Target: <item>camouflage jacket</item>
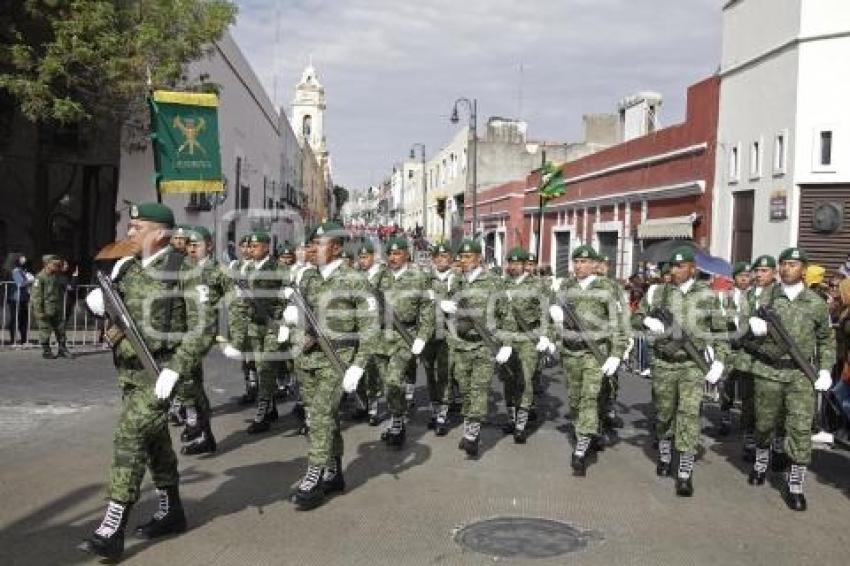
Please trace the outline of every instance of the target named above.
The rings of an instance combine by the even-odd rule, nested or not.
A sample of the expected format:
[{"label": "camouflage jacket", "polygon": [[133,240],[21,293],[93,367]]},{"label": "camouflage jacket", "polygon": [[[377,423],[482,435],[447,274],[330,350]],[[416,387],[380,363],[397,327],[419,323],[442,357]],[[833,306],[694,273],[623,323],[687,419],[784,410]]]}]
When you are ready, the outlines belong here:
[{"label": "camouflage jacket", "polygon": [[[357,271],[340,263],[325,276],[319,268],[306,283],[302,277],[302,296],[318,319],[323,333],[338,354],[343,365],[356,365],[364,369],[368,360],[377,350],[379,337],[377,303],[362,272]],[[301,354],[296,357],[296,365],[303,369],[311,369],[332,367],[331,361],[327,359],[310,330],[305,328],[306,337]]]},{"label": "camouflage jacket", "polygon": [[237,293],[234,281],[239,278],[245,279],[247,269],[250,264],[248,260],[241,259],[230,262],[226,273],[229,280],[229,287],[234,291],[227,296],[225,307],[227,311],[227,318],[230,342],[235,348],[242,350],[247,346],[248,326],[251,313],[251,308],[246,298],[238,296],[242,293]]},{"label": "camouflage jacket", "polygon": [[380,313],[384,330],[382,342],[390,351],[405,343],[393,325],[393,316],[397,317],[403,326],[407,328],[412,336],[427,342],[434,333],[435,327],[434,294],[428,276],[409,263],[396,275],[389,269],[385,269],[373,287],[378,292],[382,294],[387,312]]},{"label": "camouflage jacket", "polygon": [[[818,294],[805,287],[792,302],[784,293],[781,284],[776,283],[770,287],[765,288],[758,298],[753,298],[751,316],[757,316],[756,310],[760,306],[771,306],[776,312],[785,327],[805,358],[813,361],[815,370],[824,369],[831,370],[835,362],[836,346],[834,332],[831,326],[826,303]],[[791,359],[788,351],[770,336],[756,337],[751,334],[748,317],[742,327],[745,333],[744,346],[754,357],[763,361],[781,360],[786,361]]]},{"label": "camouflage jacket", "polygon": [[260,262],[252,262],[246,270],[247,283],[250,290],[248,294],[248,304],[250,311],[249,321],[251,326],[263,328],[277,318],[282,308],[282,300],[279,292],[283,285],[284,281],[276,263],[272,257],[268,257]]},{"label": "camouflage jacket", "polygon": [[183,352],[191,356],[198,365],[214,344],[218,331],[218,308],[220,303],[232,290],[232,281],[218,263],[210,257],[201,264],[184,263],[181,273],[182,284],[186,299],[187,327],[188,333],[183,342]]},{"label": "camouflage jacket", "polygon": [[450,294],[450,299],[457,303],[459,309],[449,320],[449,329],[454,347],[459,350],[469,350],[486,347],[484,339],[474,327],[473,320],[478,322],[493,338],[500,345],[506,345],[508,331],[506,318],[508,311],[506,304],[507,299],[503,292],[503,285],[500,277],[481,267],[471,282],[467,273],[455,278],[456,284]]},{"label": "camouflage jacket", "polygon": [[[685,293],[674,283],[652,285],[631,317],[633,328],[642,332],[646,332],[643,321],[655,307],[665,307],[670,310],[674,318],[686,333],[690,335],[697,350],[701,353],[709,346],[713,348],[715,359],[725,363],[729,348],[727,320],[721,307],[718,296],[704,281],[694,280],[689,290]],[[682,346],[682,341],[673,337],[670,328],[665,328],[665,334],[658,336],[648,335],[652,343],[653,350],[657,356],[666,361],[685,362],[689,359]]]},{"label": "camouflage jacket", "polygon": [[[503,280],[503,288],[507,299],[503,305],[506,310],[503,317],[505,321],[505,329],[515,334],[513,341],[536,341],[541,335],[548,334],[549,324],[548,306],[549,308],[548,294],[541,279],[535,276],[524,274],[517,278],[508,277]],[[524,329],[528,329],[528,333]]]},{"label": "camouflage jacket", "polygon": [[445,314],[439,307],[440,301],[447,299],[456,283],[458,276],[452,269],[448,269],[444,272],[440,273],[433,269],[427,271],[430,278],[430,284],[434,294],[435,328],[435,339],[440,339],[444,340],[448,338],[448,332],[447,319]]},{"label": "camouflage jacket", "polygon": [[[628,331],[624,316],[627,311],[623,304],[619,286],[612,280],[606,277],[595,276],[586,288],[582,288],[578,280],[574,278],[562,280],[553,293],[552,304],[571,304],[582,327],[588,333],[588,337],[597,344],[604,355],[623,358],[628,338]],[[565,354],[575,354],[589,350],[584,338],[576,332],[577,328],[569,328],[565,320],[563,331],[555,327],[553,341],[560,344]]]},{"label": "camouflage jacket", "polygon": [[36,318],[39,319],[50,318],[63,315],[65,284],[58,274],[49,274],[44,271],[40,271],[36,276],[33,285],[31,296],[31,301]]}]

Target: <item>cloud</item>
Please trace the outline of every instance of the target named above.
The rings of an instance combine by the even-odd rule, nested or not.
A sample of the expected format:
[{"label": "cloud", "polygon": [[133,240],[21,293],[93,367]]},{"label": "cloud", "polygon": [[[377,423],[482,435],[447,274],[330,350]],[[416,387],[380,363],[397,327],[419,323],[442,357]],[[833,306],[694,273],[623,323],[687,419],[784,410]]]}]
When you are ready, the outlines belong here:
[{"label": "cloud", "polygon": [[658,0],[638,2],[631,0],[430,0],[423,2],[388,0],[243,0],[233,34],[271,96],[287,108],[303,68],[311,56],[327,92],[326,133],[333,161],[336,182],[355,189],[379,182],[408,152],[413,142],[425,142],[430,153],[449,141],[456,127],[447,122],[453,101],[460,96],[477,97],[481,123],[490,115],[515,116],[519,115],[528,121],[530,137],[554,141],[578,141],[582,113],[613,111],[619,98],[640,90],[656,90],[665,96],[661,120],[668,124],[683,119],[686,86],[714,73],[720,57],[720,6],[716,0]]}]

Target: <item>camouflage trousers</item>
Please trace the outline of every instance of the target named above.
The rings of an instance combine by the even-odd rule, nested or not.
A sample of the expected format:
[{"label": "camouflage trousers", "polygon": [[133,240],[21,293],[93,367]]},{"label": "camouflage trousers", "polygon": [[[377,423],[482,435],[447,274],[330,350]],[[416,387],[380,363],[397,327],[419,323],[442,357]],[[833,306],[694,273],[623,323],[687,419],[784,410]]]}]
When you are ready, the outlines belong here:
[{"label": "camouflage trousers", "polygon": [[63,344],[66,342],[65,321],[61,314],[44,317],[38,319],[39,331],[39,341],[41,345],[50,345],[51,335],[55,334],[58,343]]},{"label": "camouflage trousers", "polygon": [[358,386],[357,393],[363,398],[373,401],[380,399],[383,395],[384,387],[383,381],[381,377],[381,371],[377,362],[374,356],[371,356],[364,369],[364,375]]},{"label": "camouflage trousers", "polygon": [[309,437],[308,464],[318,466],[326,466],[333,458],[342,456],[344,447],[340,427],[340,404],[343,394],[342,379],[332,367],[306,368],[296,366],[296,375],[300,385],[300,389],[309,421]]},{"label": "camouflage trousers", "polygon": [[451,401],[449,398],[449,381],[450,377],[449,356],[449,348],[447,342],[443,340],[432,339],[426,346],[422,355],[425,364],[430,403],[443,404],[447,404]]},{"label": "camouflage trousers", "polygon": [[465,419],[474,422],[482,422],[486,419],[488,410],[488,400],[491,381],[494,373],[494,366],[493,355],[487,347],[482,344],[470,350],[454,349],[453,372],[458,383],[463,401],[462,414]]},{"label": "camouflage trousers", "polygon": [[695,454],[698,446],[700,430],[699,410],[703,394],[704,375],[694,362],[673,363],[662,360],[655,356],[652,361],[652,385],[657,418],[656,433],[659,440],[675,439],[675,449],[680,452]]},{"label": "camouflage trousers", "polygon": [[202,366],[198,365],[192,369],[188,376],[182,376],[175,388],[175,400],[184,406],[195,408],[200,416],[208,416],[211,411],[211,406],[208,397],[205,392]]},{"label": "camouflage trousers", "polygon": [[512,407],[528,409],[532,406],[534,398],[534,377],[537,366],[539,355],[535,348],[535,344],[527,341],[513,343],[513,354],[507,363],[503,373],[505,402],[508,407]]},{"label": "camouflage trousers", "polygon": [[412,365],[415,373],[415,359],[406,344],[402,343],[389,350],[389,355],[377,354],[374,358],[379,374],[383,379],[385,385],[388,410],[393,415],[399,416],[405,414],[407,410],[405,395],[406,385]]},{"label": "camouflage trousers", "polygon": [[272,399],[278,390],[277,377],[283,373],[292,371],[292,364],[288,357],[288,353],[277,340],[277,331],[266,333],[263,338],[260,349],[255,351],[256,368],[258,375],[258,397],[262,399]]},{"label": "camouflage trousers", "polygon": [[753,375],[749,372],[736,369],[733,369],[730,373],[724,384],[724,394],[727,399],[730,406],[734,400],[736,391],[736,384],[741,403],[740,426],[742,432],[752,434],[755,429],[755,388]]},{"label": "camouflage trousers", "polygon": [[803,465],[808,465],[811,459],[812,442],[811,437],[811,429],[814,412],[815,397],[811,383],[800,370],[768,368],[772,375],[782,380],[768,379],[760,376],[766,374],[768,367],[756,361],[753,368],[757,372],[755,380],[755,434],[757,446],[764,448],[769,446],[772,435],[784,416],[784,450],[792,462]]},{"label": "camouflage trousers", "polygon": [[170,401],[157,399],[154,394],[153,384],[136,386],[127,384],[123,386],[121,411],[114,435],[113,444],[114,454],[109,476],[108,497],[112,500],[126,504],[135,503],[139,498],[141,485],[146,468],[150,469],[153,482],[156,488],[162,489],[179,485],[179,478],[176,455],[173,450],[167,423],[167,417]]},{"label": "camouflage trousers", "polygon": [[590,352],[572,353],[563,352],[563,363],[567,378],[570,412],[576,435],[590,436],[599,434],[599,398],[603,377],[600,364]]}]

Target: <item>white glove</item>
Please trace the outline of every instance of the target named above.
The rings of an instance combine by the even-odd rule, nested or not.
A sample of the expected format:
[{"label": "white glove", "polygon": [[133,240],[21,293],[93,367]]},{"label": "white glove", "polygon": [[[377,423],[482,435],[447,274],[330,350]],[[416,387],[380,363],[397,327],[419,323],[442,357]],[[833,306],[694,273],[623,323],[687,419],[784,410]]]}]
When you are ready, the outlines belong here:
[{"label": "white glove", "polygon": [[102,289],[100,288],[96,288],[87,294],[85,298],[86,305],[95,316],[102,317],[105,315],[105,306]]},{"label": "white glove", "polygon": [[708,371],[705,376],[706,381],[711,384],[716,384],[720,379],[724,370],[724,363],[717,361],[713,361]]},{"label": "white glove", "polygon": [[602,366],[601,369],[604,376],[611,376],[615,374],[621,363],[621,359],[617,357],[609,356]]},{"label": "white glove", "polygon": [[822,392],[827,391],[831,388],[832,384],[832,378],[829,370],[821,369],[818,374],[818,377],[814,384],[815,391],[820,391]]},{"label": "white glove", "polygon": [[549,314],[553,321],[557,324],[562,324],[564,320],[564,312],[562,308],[558,305],[551,305],[549,309]]},{"label": "white glove", "polygon": [[227,359],[236,360],[241,360],[243,355],[242,352],[237,349],[232,345],[228,343],[222,348],[222,352]]},{"label": "white glove", "polygon": [[662,334],[666,331],[664,325],[659,319],[652,317],[645,317],[643,323],[646,328],[651,332],[655,334]]},{"label": "white glove", "polygon": [[285,325],[281,325],[278,332],[277,337],[277,343],[284,343],[288,341],[290,335],[290,331],[289,327]]},{"label": "white glove", "polygon": [[346,371],[343,378],[343,388],[345,392],[350,393],[354,392],[357,388],[359,382],[364,372],[363,368],[361,368],[355,365],[351,365]]},{"label": "white glove", "polygon": [[767,325],[766,321],[758,317],[749,317],[749,324],[751,331],[753,335],[758,337],[767,335],[768,331]]},{"label": "white glove", "polygon": [[503,364],[507,362],[511,356],[512,352],[512,348],[509,346],[502,346],[498,352],[496,356],[496,363]]},{"label": "white glove", "polygon": [[161,370],[155,385],[155,394],[158,399],[164,400],[169,398],[173,389],[179,378],[179,374],[171,369],[165,368]]},{"label": "white glove", "polygon": [[299,313],[297,307],[294,305],[288,305],[284,310],[283,314],[283,318],[285,323],[291,325],[297,325],[299,318]]},{"label": "white glove", "polygon": [[421,354],[424,349],[426,342],[420,338],[416,338],[413,342],[411,346],[410,350],[412,354],[417,356]]},{"label": "white glove", "polygon": [[453,314],[457,312],[458,307],[456,302],[448,300],[441,300],[440,303],[440,307],[443,312],[449,314]]},{"label": "white glove", "polygon": [[284,298],[288,300],[294,292],[293,288],[288,286],[283,288],[283,294]]},{"label": "white glove", "polygon": [[540,337],[536,346],[536,351],[541,353],[545,351],[550,350],[550,346],[554,346],[553,345],[550,340],[545,336],[540,336]]},{"label": "white glove", "polygon": [[705,351],[704,352],[704,356],[707,362],[710,364],[715,361],[715,353],[713,347],[710,345],[706,345]]}]

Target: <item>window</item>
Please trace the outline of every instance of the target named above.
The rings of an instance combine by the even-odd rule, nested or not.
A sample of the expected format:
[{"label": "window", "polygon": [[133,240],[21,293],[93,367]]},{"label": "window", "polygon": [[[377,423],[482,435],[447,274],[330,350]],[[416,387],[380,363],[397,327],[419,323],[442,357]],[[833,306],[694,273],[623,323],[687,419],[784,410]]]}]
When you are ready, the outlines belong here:
[{"label": "window", "polygon": [[822,166],[828,166],[832,165],[833,131],[821,131],[819,136],[820,140],[820,157],[819,164]]},{"label": "window", "polygon": [[739,165],[739,146],[736,144],[730,148],[728,166],[729,164],[728,178],[729,182],[733,183],[738,181],[740,168]]},{"label": "window", "polygon": [[306,115],[303,117],[302,130],[302,134],[305,139],[309,139],[311,135],[312,125],[312,118],[310,115]]},{"label": "window", "polygon": [[409,170],[408,171],[408,179],[413,179],[414,173],[415,172],[411,169]]},{"label": "window", "polygon": [[787,130],[784,130],[776,135],[774,143],[773,169],[774,175],[781,175],[786,173],[787,153]]},{"label": "window", "polygon": [[762,143],[760,139],[752,143],[750,151],[750,178],[754,179],[762,177]]}]

